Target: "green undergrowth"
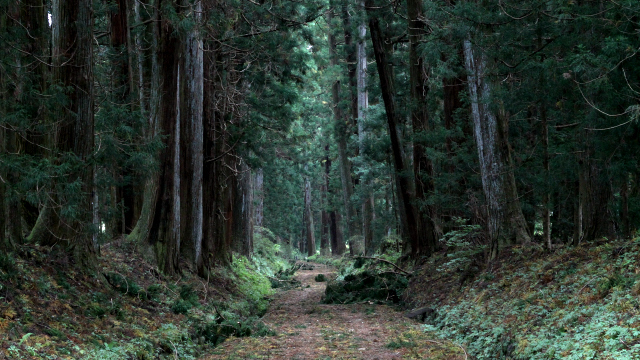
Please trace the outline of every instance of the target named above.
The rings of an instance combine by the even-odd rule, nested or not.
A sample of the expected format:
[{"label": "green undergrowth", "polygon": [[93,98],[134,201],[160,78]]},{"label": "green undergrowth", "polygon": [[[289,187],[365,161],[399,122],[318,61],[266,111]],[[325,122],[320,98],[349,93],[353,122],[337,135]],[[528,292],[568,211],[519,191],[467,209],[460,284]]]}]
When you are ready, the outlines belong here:
[{"label": "green undergrowth", "polygon": [[301,287],[301,282],[294,278],[296,271],[300,269],[302,265],[301,263],[295,263],[295,260],[293,260],[291,266],[288,268],[279,270],[273,277],[269,277],[272,289],[288,290],[297,288]]},{"label": "green undergrowth", "polygon": [[330,255],[326,256],[319,254],[317,254],[306,258],[306,261],[315,263],[327,265],[332,267],[339,268],[341,265],[345,258],[341,256],[332,256]]},{"label": "green undergrowth", "polygon": [[275,334],[259,319],[267,310],[270,296],[274,293],[268,277],[287,270],[291,265],[280,256],[279,247],[266,236],[255,236],[255,252],[251,260],[235,254],[231,266],[212,269],[208,279],[199,278],[190,269],[189,264],[182,264],[183,272],[178,277],[168,278],[160,274],[154,264],[146,260],[133,243],[124,240],[102,247],[100,261],[95,275],[89,276],[76,272],[66,257],[48,248],[36,246],[23,246],[14,254],[0,254],[0,359],[198,359],[230,336],[266,336]]},{"label": "green undergrowth", "polygon": [[471,278],[467,270],[449,266],[451,258],[439,253],[425,265],[412,281],[406,299],[416,305],[428,305],[435,309],[435,314],[429,318],[424,330],[436,336],[462,344],[474,359],[617,359],[640,359],[640,239],[630,241],[589,244],[574,248],[561,248],[549,254],[540,250],[527,250],[517,247],[504,252],[500,260],[476,271]]}]

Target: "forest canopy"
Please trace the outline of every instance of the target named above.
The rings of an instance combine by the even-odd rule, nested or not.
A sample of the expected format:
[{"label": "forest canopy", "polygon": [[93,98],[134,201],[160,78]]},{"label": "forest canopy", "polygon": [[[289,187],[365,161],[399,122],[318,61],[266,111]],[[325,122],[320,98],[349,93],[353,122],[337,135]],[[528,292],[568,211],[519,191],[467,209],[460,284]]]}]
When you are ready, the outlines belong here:
[{"label": "forest canopy", "polygon": [[273,232],[282,244],[308,254],[374,253],[383,244],[394,241],[409,258],[427,257],[442,248],[462,224],[480,226],[474,242],[490,259],[512,244],[553,247],[634,236],[640,219],[640,192],[638,184],[639,50],[638,4],[634,1],[516,1],[357,1],[254,2],[250,1],[85,1],[5,0],[0,3],[0,122],[0,199],[3,211],[0,243],[5,252],[28,243],[62,247],[81,267],[89,268],[101,245],[123,236],[153,248],[160,271],[171,274],[179,272],[182,257],[192,263],[204,277],[213,266],[228,264],[234,251],[249,256],[253,250],[252,236],[263,228]]}]

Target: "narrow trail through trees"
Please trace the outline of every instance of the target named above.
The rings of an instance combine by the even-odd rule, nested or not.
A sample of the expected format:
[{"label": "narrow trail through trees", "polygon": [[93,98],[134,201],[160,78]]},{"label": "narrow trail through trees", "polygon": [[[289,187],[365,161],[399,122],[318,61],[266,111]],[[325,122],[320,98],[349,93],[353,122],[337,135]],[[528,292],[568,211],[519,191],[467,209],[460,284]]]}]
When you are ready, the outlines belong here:
[{"label": "narrow trail through trees", "polygon": [[268,312],[262,320],[276,332],[276,336],[253,338],[231,338],[219,346],[208,359],[287,359],[291,360],[326,359],[465,359],[464,351],[452,343],[430,339],[421,329],[419,324],[404,318],[402,313],[384,305],[376,305],[371,303],[336,305],[321,304],[327,282],[315,282],[315,276],[323,273],[330,279],[336,278],[335,269],[319,264],[311,264],[314,270],[298,270],[296,278],[302,283],[302,288],[284,291],[276,294]]}]

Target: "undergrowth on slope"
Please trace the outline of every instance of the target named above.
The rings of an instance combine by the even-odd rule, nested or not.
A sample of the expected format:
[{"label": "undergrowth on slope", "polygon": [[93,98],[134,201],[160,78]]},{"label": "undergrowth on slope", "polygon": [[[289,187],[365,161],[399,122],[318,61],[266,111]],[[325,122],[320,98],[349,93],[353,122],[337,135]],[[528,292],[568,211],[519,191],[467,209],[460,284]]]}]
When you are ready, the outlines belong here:
[{"label": "undergrowth on slope", "polygon": [[0,359],[197,359],[230,336],[263,336],[275,334],[260,321],[260,317],[267,309],[269,296],[274,292],[267,276],[288,269],[289,263],[280,256],[279,246],[265,236],[256,236],[256,252],[252,260],[236,255],[230,267],[212,269],[209,279],[198,278],[190,269],[188,264],[183,264],[184,271],[179,278],[168,278],[160,274],[154,264],[145,260],[133,242],[119,241],[103,246],[96,276],[86,276],[76,272],[66,257],[49,248],[29,245],[21,247],[16,254],[0,254]]},{"label": "undergrowth on slope", "polygon": [[435,314],[425,326],[425,331],[464,345],[475,359],[595,359],[640,359],[640,267],[637,262],[640,257],[640,239],[630,241],[589,244],[574,248],[561,248],[550,254],[518,247],[505,251],[501,259],[478,272],[471,279],[459,269],[451,268],[443,273],[433,272],[451,260],[444,254],[439,254],[429,261],[412,282],[409,292],[414,295],[406,298],[415,305],[426,304],[434,308]]}]

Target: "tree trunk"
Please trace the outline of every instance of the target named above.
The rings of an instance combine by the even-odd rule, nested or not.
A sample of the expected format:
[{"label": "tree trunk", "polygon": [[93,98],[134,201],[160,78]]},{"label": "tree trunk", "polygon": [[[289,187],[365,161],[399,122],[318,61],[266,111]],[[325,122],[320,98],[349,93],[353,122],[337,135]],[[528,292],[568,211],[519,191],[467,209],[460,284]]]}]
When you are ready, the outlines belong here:
[{"label": "tree trunk", "polygon": [[500,247],[510,244],[522,244],[529,243],[531,239],[518,199],[514,176],[511,166],[511,155],[507,137],[508,129],[508,119],[506,115],[497,117],[490,108],[490,85],[486,75],[487,60],[484,54],[478,54],[469,40],[464,40],[464,47],[465,67],[468,73],[469,95],[471,103],[474,132],[478,152],[483,189],[487,204],[488,212],[489,234],[491,241],[491,259],[496,257]]},{"label": "tree trunk", "polygon": [[550,182],[550,175],[549,140],[547,119],[546,106],[543,102],[540,110],[541,118],[542,134],[544,179],[543,208],[543,241],[549,250],[552,250],[551,231],[551,205]]},{"label": "tree trunk", "polygon": [[329,215],[331,220],[330,224],[331,228],[332,255],[339,256],[343,255],[346,251],[346,248],[344,239],[340,224],[341,222],[341,218],[340,213],[336,211],[332,211]]},{"label": "tree trunk", "polygon": [[357,121],[358,115],[359,97],[357,92],[358,80],[358,51],[360,51],[360,38],[358,41],[357,50],[353,43],[353,38],[351,21],[351,17],[349,10],[348,2],[344,1],[341,6],[341,18],[343,23],[344,45],[346,58],[347,72],[349,84],[349,102],[351,118],[345,118],[348,127],[355,125]]},{"label": "tree trunk", "polygon": [[[129,102],[129,97],[131,89],[130,77],[131,78],[130,56],[128,44],[129,27],[128,20],[128,0],[118,0],[114,3],[117,5],[111,13],[110,18],[110,29],[111,46],[115,54],[112,58],[112,76],[113,102],[121,106],[126,106]],[[131,231],[133,226],[133,207],[134,191],[131,183],[127,182],[120,186],[114,185],[115,196],[112,196],[113,207],[119,209],[121,216],[116,216],[110,225],[111,231],[114,235],[119,234],[126,234],[127,231]],[[113,176],[121,180],[129,177],[126,169],[118,169]],[[129,118],[123,118],[119,120],[125,123],[129,123]]]},{"label": "tree trunk", "polygon": [[602,237],[606,237],[612,239],[616,237],[615,228],[612,220],[611,211],[609,207],[613,196],[610,181],[604,169],[600,168],[599,162],[591,159],[588,153],[584,155],[584,162],[582,168],[582,177],[583,185],[581,189],[582,193],[580,197],[582,202],[583,230],[583,241],[592,241]]},{"label": "tree trunk", "polygon": [[308,256],[312,256],[316,254],[315,236],[313,216],[312,210],[311,199],[311,188],[310,181],[307,177],[305,180],[305,190],[304,194],[305,214],[306,241],[306,245]]},{"label": "tree trunk", "polygon": [[254,200],[255,204],[254,209],[254,225],[259,229],[263,226],[264,212],[264,178],[263,169],[259,168],[255,173],[254,182]]},{"label": "tree trunk", "polygon": [[[149,94],[148,124],[146,136],[149,140],[158,135],[159,128],[161,73],[159,58],[160,52],[159,46],[160,36],[160,28],[156,25],[159,20],[159,7],[157,2],[152,2],[153,10],[152,17],[154,21],[150,31],[151,39],[150,52],[151,64]],[[159,174],[153,174],[146,182],[143,189],[142,204],[140,208],[140,214],[136,223],[133,229],[127,238],[141,245],[144,244],[152,243],[149,235],[155,213],[155,210],[159,196]],[[139,47],[138,60],[140,63],[142,55],[142,51]],[[139,17],[139,7],[138,12],[136,16]]]},{"label": "tree trunk", "polygon": [[[23,244],[22,223],[22,215],[21,196],[12,188],[11,184],[17,184],[20,180],[20,176],[15,172],[9,171],[4,177],[10,186],[5,186],[6,222],[8,241],[15,245]],[[8,154],[18,155],[22,153],[19,137],[17,131],[8,129],[5,134],[6,140],[5,147]]]},{"label": "tree trunk", "polygon": [[[340,80],[336,80],[332,85],[332,108],[334,116],[335,125],[335,137],[337,137],[339,165],[342,187],[342,194],[346,218],[347,228],[347,237],[357,234],[355,219],[355,212],[351,200],[353,193],[353,182],[351,174],[351,165],[348,158],[347,145],[347,140],[349,136],[349,121],[345,116],[340,106],[341,98],[340,91],[341,85]],[[331,31],[328,36],[330,62],[333,67],[339,65],[335,34]],[[350,31],[346,30],[346,23],[345,25],[345,42],[350,42],[345,46],[349,47],[351,43],[351,38]],[[331,11],[327,15],[327,20],[330,24],[333,18]],[[355,80],[355,66],[353,66],[353,77]],[[351,105],[353,106],[355,97],[353,95]],[[350,61],[348,56],[347,62]],[[342,12],[346,11],[346,7]],[[349,71],[351,75],[351,67]],[[355,82],[351,85],[355,86]],[[356,107],[358,102],[355,102]]]},{"label": "tree trunk", "polygon": [[[331,209],[328,214],[329,220],[329,227],[331,243],[331,251],[332,255],[337,256],[343,255],[346,250],[346,247],[341,228],[341,219],[339,211],[338,213],[331,205]],[[327,155],[325,162],[325,185],[327,189],[331,189],[330,184],[330,174],[332,162],[330,157]],[[324,149],[328,151],[328,146]]]},{"label": "tree trunk", "polygon": [[[134,37],[138,79],[137,84],[137,90],[138,94],[140,111],[145,114],[147,110],[147,105],[145,97],[144,68],[144,60],[143,39],[140,31],[136,31]],[[134,14],[135,26],[139,26],[142,22],[140,8],[140,2],[135,0],[134,1]]]},{"label": "tree trunk", "polygon": [[234,201],[235,203],[233,210],[234,234],[234,247],[237,252],[249,258],[253,251],[253,213],[252,209],[253,205],[253,193],[251,177],[252,178],[251,172],[245,161],[241,160],[240,171],[237,186],[237,196]]},{"label": "tree trunk", "polygon": [[621,206],[620,217],[621,219],[622,235],[624,239],[631,239],[632,235],[630,226],[629,211],[629,174],[625,172],[622,179],[622,183],[620,188]]},{"label": "tree trunk", "polygon": [[[369,25],[374,52],[380,80],[380,85],[384,102],[392,150],[394,167],[397,175],[397,186],[401,205],[404,211],[401,214],[401,220],[403,223],[403,228],[407,230],[403,239],[404,243],[411,248],[412,254],[419,248],[419,237],[418,237],[416,212],[414,207],[410,181],[407,174],[402,148],[396,125],[400,122],[399,115],[396,111],[395,93],[394,84],[394,76],[388,62],[384,46],[384,41],[377,17],[372,13],[369,17]],[[372,8],[371,4],[367,3],[368,12],[372,12]]]},{"label": "tree trunk", "polygon": [[[57,134],[56,149],[59,154],[72,153],[82,165],[78,164],[77,173],[70,175],[69,181],[81,180],[80,195],[76,198],[78,211],[75,217],[64,216],[59,209],[51,207],[48,222],[51,226],[41,234],[46,234],[43,243],[48,244],[62,243],[72,249],[76,263],[82,268],[93,268],[96,263],[96,246],[93,242],[92,231],[92,213],[93,166],[89,165],[90,159],[93,155],[94,139],[93,66],[93,18],[92,2],[88,0],[77,0],[65,1],[54,1],[52,18],[54,23],[53,42],[54,81],[75,90],[68,94],[68,110],[59,115],[59,126]],[[56,193],[52,196],[59,201],[68,196],[76,197],[77,194]]]},{"label": "tree trunk", "polygon": [[[329,201],[329,174],[328,170],[330,169],[325,166],[323,173],[322,171],[321,194],[322,198],[321,222],[321,241],[320,248],[322,257],[329,255],[330,247],[329,232],[330,234]],[[329,145],[325,145],[325,151],[326,155],[324,160],[325,164],[330,161],[329,154]]]},{"label": "tree trunk", "polygon": [[[359,5],[363,18],[362,22],[358,27],[357,60],[357,117],[359,145],[359,152],[361,157],[365,157],[365,142],[366,134],[365,129],[366,113],[369,104],[368,99],[368,92],[366,87],[367,67],[366,40],[366,27],[365,18],[364,1],[360,1]],[[373,195],[371,191],[369,182],[366,179],[360,183],[364,191],[362,206],[362,222],[363,226],[362,231],[364,243],[364,250],[366,255],[371,255],[374,253],[372,220],[373,216],[373,203],[372,199]]]},{"label": "tree trunk", "polygon": [[575,193],[577,196],[574,202],[573,230],[572,241],[572,245],[575,246],[579,245],[581,243],[583,236],[583,219],[584,189],[585,188],[583,172],[581,168],[583,163],[579,160],[578,181],[575,182]]},{"label": "tree trunk", "polygon": [[179,260],[180,242],[180,132],[180,94],[177,87],[180,82],[179,48],[178,39],[173,36],[173,29],[168,19],[160,18],[156,25],[159,36],[158,41],[159,54],[158,63],[159,73],[162,78],[161,91],[159,95],[160,102],[159,109],[159,123],[161,132],[165,137],[165,147],[160,151],[159,162],[161,167],[158,177],[158,198],[153,211],[149,239],[154,248],[159,269],[166,275],[173,275],[180,272]]},{"label": "tree trunk", "polygon": [[182,165],[181,188],[181,229],[181,253],[196,265],[200,263],[203,233],[203,111],[203,99],[204,73],[203,44],[199,28],[201,22],[202,2],[191,3],[187,0],[182,0],[182,6],[191,16],[194,24],[183,41],[183,62],[180,89],[182,103],[178,104],[181,108],[181,147]]},{"label": "tree trunk", "polygon": [[[306,244],[307,246],[306,237],[307,230],[306,223],[307,212],[303,207],[302,215],[302,221],[301,234],[300,238],[298,242],[298,248],[301,254],[304,254],[306,251]],[[304,183],[303,185],[303,195],[304,193]]]},{"label": "tree trunk", "polygon": [[[329,213],[326,209],[322,209],[321,214],[321,237],[320,252],[322,256],[327,256],[330,252],[330,247],[329,232],[330,224]],[[325,191],[323,185],[322,189],[323,193]]]},{"label": "tree trunk", "polygon": [[[0,248],[0,252],[5,253],[12,251],[14,247],[14,245],[6,235],[6,220],[8,214],[8,210],[5,206],[5,202],[6,190],[5,181],[0,179]],[[6,153],[5,144],[5,131],[4,127],[0,127],[0,153]],[[4,89],[4,83],[2,73],[0,73],[0,89]],[[3,180],[7,177],[5,172],[0,172],[0,176]],[[1,94],[0,96],[0,105],[4,102]],[[0,112],[2,114],[4,109],[0,108]],[[2,30],[2,26],[0,26],[0,30]],[[1,18],[4,15],[0,15]]]},{"label": "tree trunk", "polygon": [[435,215],[435,210],[432,205],[427,205],[427,196],[434,191],[433,174],[433,164],[426,154],[424,141],[416,140],[424,137],[424,133],[429,132],[429,116],[427,106],[427,94],[429,90],[427,83],[426,67],[418,53],[418,48],[424,31],[423,6],[421,0],[407,0],[408,32],[410,44],[409,49],[409,66],[411,93],[411,118],[414,135],[413,148],[413,167],[415,186],[415,193],[417,212],[417,228],[419,240],[416,248],[412,248],[413,257],[424,256],[430,256],[435,250],[438,237],[434,221]]},{"label": "tree trunk", "polygon": [[[231,230],[233,226],[233,201],[232,197],[235,192],[235,176],[229,173],[229,169],[234,167],[233,163],[229,168],[225,163],[231,162],[233,155],[224,156],[228,142],[228,137],[225,131],[224,117],[218,110],[216,104],[218,93],[217,82],[212,80],[218,78],[218,50],[214,42],[206,41],[204,44],[205,48],[204,75],[207,80],[204,84],[204,144],[205,158],[203,172],[203,235],[201,263],[198,267],[198,272],[201,277],[206,277],[209,271],[217,264],[227,265],[231,260]],[[205,2],[205,6],[209,7],[211,2]],[[212,11],[207,8],[205,12]],[[227,179],[231,180],[229,185]]]}]

